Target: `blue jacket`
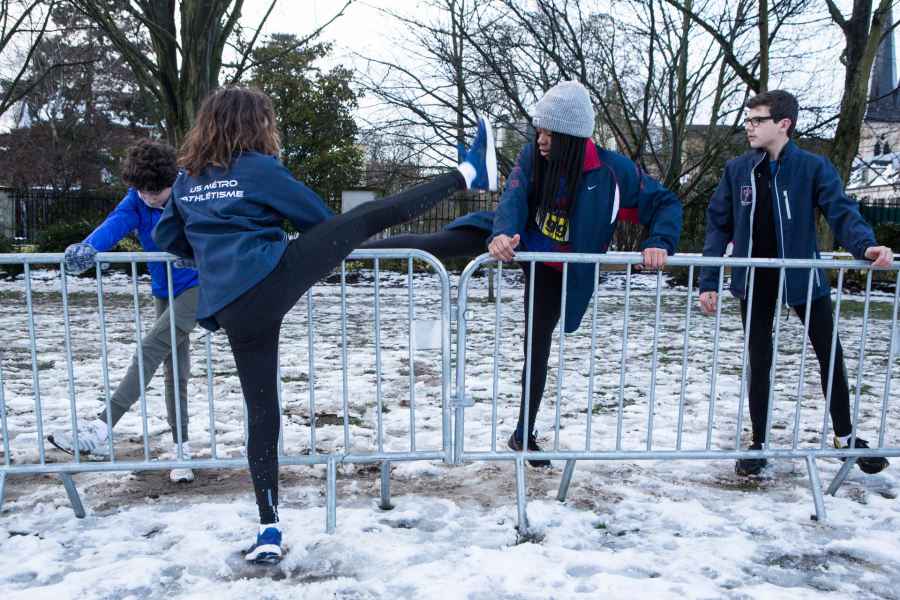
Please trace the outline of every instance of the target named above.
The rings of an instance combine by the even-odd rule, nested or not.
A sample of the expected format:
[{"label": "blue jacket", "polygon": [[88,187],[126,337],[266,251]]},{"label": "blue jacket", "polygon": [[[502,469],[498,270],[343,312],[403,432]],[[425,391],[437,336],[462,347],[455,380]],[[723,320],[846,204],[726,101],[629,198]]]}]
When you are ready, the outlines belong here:
[{"label": "blue jacket", "polygon": [[[598,147],[589,139],[579,189],[573,212],[570,218],[569,252],[601,254],[606,252],[619,220],[639,222],[650,229],[649,238],[642,243],[642,250],[649,247],[664,248],[671,256],[677,248],[681,227],[682,207],[675,194],[664,188],[637,165],[625,157]],[[531,190],[534,143],[529,143],[519,153],[513,170],[508,178],[499,201],[488,242],[501,233],[510,237],[524,232],[529,213],[528,197]],[[596,287],[593,264],[574,263],[569,265],[565,319],[565,331],[570,334],[578,328]],[[478,212],[458,220],[469,219],[468,225],[476,225],[482,218]]]},{"label": "blue jacket", "polygon": [[304,185],[294,180],[289,171],[272,156],[249,152],[233,156],[228,172],[218,167],[209,166],[201,176],[193,177],[183,173],[173,185],[173,196],[154,234],[154,238],[160,247],[176,255],[196,259],[201,283],[197,317],[202,326],[213,331],[219,327],[212,316],[249,290],[274,270],[290,241],[281,226],[287,219],[301,235],[317,224],[334,216],[333,212],[317,195]]},{"label": "blue jacket", "polygon": [[[841,244],[857,259],[863,259],[866,249],[877,245],[871,228],[860,215],[858,204],[846,196],[837,171],[826,158],[798,149],[791,139],[784,149],[778,169],[772,179],[773,204],[778,254],[779,258],[820,259],[813,208],[819,207]],[[728,163],[707,210],[708,224],[703,256],[722,257],[729,242],[734,241],[732,257],[751,257],[753,212],[756,206],[754,168],[765,158],[765,151],[757,149]],[[809,269],[786,269],[784,299],[790,307],[807,303]],[[745,299],[749,272],[744,267],[732,269],[731,292],[736,298]],[[718,290],[719,267],[705,267],[701,269],[700,292]],[[829,285],[822,268],[815,271],[812,300],[829,294]]]},{"label": "blue jacket", "polygon": [[[149,207],[139,196],[136,190],[130,188],[125,197],[103,223],[82,242],[91,245],[100,252],[107,252],[129,233],[137,229],[139,241],[146,252],[159,252],[160,250],[154,242],[151,233],[164,213],[163,209]],[[152,295],[161,298],[168,298],[168,288],[166,276],[166,263],[152,262],[147,264],[151,273]],[[173,269],[173,292],[176,297],[189,288],[199,284],[197,272],[192,269]]]}]

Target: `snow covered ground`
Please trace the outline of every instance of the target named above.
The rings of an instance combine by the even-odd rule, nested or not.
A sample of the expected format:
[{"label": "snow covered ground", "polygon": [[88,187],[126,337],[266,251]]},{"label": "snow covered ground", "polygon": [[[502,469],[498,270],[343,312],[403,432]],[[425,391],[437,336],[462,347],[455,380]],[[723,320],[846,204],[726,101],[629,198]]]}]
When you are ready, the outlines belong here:
[{"label": "snow covered ground", "polygon": [[[638,597],[735,598],[900,598],[900,489],[895,466],[871,477],[855,468],[836,497],[826,497],[827,521],[816,523],[804,460],[773,460],[760,477],[737,478],[731,461],[678,461],[579,462],[565,505],[554,501],[562,469],[527,470],[529,535],[517,536],[514,471],[511,462],[480,462],[449,465],[434,461],[392,464],[392,511],[378,509],[380,479],[377,465],[339,466],[337,532],[325,535],[324,465],[283,468],[281,511],[287,556],[277,567],[246,567],[239,552],[250,544],[257,514],[246,470],[198,469],[193,484],[171,485],[165,471],[75,475],[88,518],[75,520],[57,476],[10,476],[0,519],[0,580],[5,598],[460,598],[591,598],[627,594]],[[24,282],[0,281],[0,349],[12,461],[17,464],[37,462],[37,433]],[[377,450],[377,400],[372,272],[363,270],[348,289],[347,389],[351,452]],[[340,287],[328,282],[313,288],[317,452],[345,454]],[[385,450],[410,449],[407,276],[382,274],[382,416]],[[42,415],[45,433],[70,427],[71,415],[58,274],[41,271],[33,280]],[[615,447],[621,352],[623,277],[612,274],[600,286],[591,447]],[[466,450],[490,450],[492,434],[494,312],[487,300],[487,277],[478,277],[470,288],[466,388],[477,404],[466,411]],[[635,277],[631,310],[622,448],[646,449],[656,278]],[[652,448],[673,449],[677,440],[684,327],[684,290],[663,291]],[[309,373],[306,304],[303,300],[286,319],[282,335],[282,391],[286,454],[310,453]],[[78,416],[94,416],[104,401],[95,282],[89,279],[68,279]],[[514,270],[505,275],[499,364],[497,448],[502,451],[516,420],[522,358],[521,281]],[[694,306],[691,324],[682,448],[699,450],[707,443],[714,321]],[[711,447],[733,449],[737,424],[742,342],[736,301],[724,303]],[[591,309],[580,330],[566,338],[561,398],[560,448],[585,448]],[[892,297],[873,298],[861,389],[860,435],[877,443],[885,381]],[[226,337],[212,336],[217,455],[243,457],[242,401]],[[803,328],[793,313],[783,324],[771,437],[775,448],[792,444]],[[131,360],[135,337],[130,279],[116,273],[104,278],[110,386],[114,389]],[[441,448],[441,352],[417,351],[414,364],[416,449]],[[190,420],[193,453],[210,456],[205,348],[198,331],[193,337]],[[824,406],[817,365],[810,347],[804,378],[799,430],[801,447],[820,445]],[[861,297],[845,294],[840,329],[852,387],[855,392],[862,318]],[[159,372],[147,395],[151,458],[171,457]],[[116,428],[117,459],[142,460],[141,415],[133,409]],[[554,344],[547,390],[538,420],[539,442],[554,446],[558,352]],[[433,275],[415,275],[415,319],[439,319],[440,293]],[[895,382],[890,392],[885,445],[900,445],[900,390]],[[141,282],[143,330],[153,321],[148,281]],[[837,460],[818,461],[825,486],[841,466]],[[72,460],[48,445],[48,461]],[[745,407],[742,438],[746,447],[749,423]]]}]

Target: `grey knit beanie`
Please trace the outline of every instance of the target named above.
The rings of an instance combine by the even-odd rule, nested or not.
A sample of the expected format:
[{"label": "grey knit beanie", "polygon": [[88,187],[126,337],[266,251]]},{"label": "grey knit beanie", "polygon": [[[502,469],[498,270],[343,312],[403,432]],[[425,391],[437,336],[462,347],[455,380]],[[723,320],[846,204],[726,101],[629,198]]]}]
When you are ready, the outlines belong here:
[{"label": "grey knit beanie", "polygon": [[535,128],[540,128],[581,138],[589,138],[593,133],[595,125],[595,115],[589,94],[585,87],[576,81],[564,81],[553,87],[539,100],[534,109],[532,122]]}]

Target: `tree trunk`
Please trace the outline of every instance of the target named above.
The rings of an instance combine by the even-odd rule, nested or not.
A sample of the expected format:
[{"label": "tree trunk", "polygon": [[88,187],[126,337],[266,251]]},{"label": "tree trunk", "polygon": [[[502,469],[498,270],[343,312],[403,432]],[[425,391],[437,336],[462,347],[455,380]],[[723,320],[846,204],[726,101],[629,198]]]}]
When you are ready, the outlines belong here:
[{"label": "tree trunk", "polygon": [[[844,55],[846,59],[845,82],[838,122],[828,157],[837,170],[844,186],[848,183],[853,160],[857,155],[863,119],[867,108],[866,98],[873,64],[881,38],[891,0],[880,0],[878,8],[872,12],[873,0],[854,0],[852,17],[840,24],[846,39]],[[834,243],[834,235],[820,211],[817,215],[817,231],[820,250],[830,251]]]},{"label": "tree trunk", "polygon": [[767,86],[769,66],[769,41],[768,12],[768,0],[759,0],[759,23],[760,51],[759,66],[760,64],[759,87],[758,92],[763,92],[768,90]]}]

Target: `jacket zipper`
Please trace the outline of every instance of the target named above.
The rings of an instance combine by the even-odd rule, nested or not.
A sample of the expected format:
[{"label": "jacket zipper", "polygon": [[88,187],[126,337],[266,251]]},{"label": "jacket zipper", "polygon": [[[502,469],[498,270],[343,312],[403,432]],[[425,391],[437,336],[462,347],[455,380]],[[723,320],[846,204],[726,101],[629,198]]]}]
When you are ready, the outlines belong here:
[{"label": "jacket zipper", "polygon": [[785,189],[783,193],[787,215],[788,220],[792,219],[789,201],[787,192]]},{"label": "jacket zipper", "polygon": [[[751,188],[752,194],[751,203],[750,226],[750,233],[748,243],[748,258],[752,258],[752,237],[754,216],[756,204],[755,170],[765,158],[765,152],[762,156],[751,169]],[[750,268],[748,268],[745,275],[745,300],[749,294],[749,286]]]},{"label": "jacket zipper", "polygon": [[[784,258],[784,250],[785,246],[784,244],[783,227],[781,215],[781,209],[777,191],[777,176],[780,172],[780,168],[778,168],[773,176],[772,185],[775,192],[774,196],[776,201],[779,219],[778,220],[779,230],[781,237],[781,258]],[[784,303],[787,304],[787,289],[786,272],[783,284],[784,289],[783,298]],[[786,189],[785,191],[785,200],[787,200]],[[790,217],[788,211],[788,219]]]}]

